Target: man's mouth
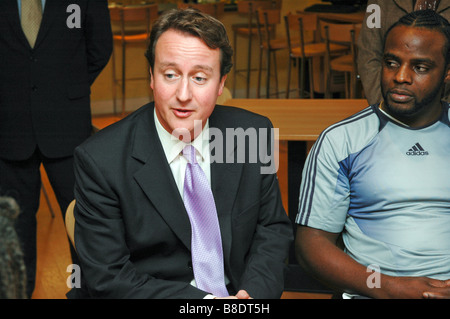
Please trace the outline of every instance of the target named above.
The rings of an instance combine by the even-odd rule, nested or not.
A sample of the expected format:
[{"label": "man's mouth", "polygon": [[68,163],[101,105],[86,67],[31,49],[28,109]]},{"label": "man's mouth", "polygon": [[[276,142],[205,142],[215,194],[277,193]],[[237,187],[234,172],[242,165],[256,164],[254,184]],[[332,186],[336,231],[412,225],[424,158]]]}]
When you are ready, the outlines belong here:
[{"label": "man's mouth", "polygon": [[410,101],[414,98],[412,94],[409,91],[397,89],[394,89],[389,91],[389,95],[392,100],[397,103],[406,103]]},{"label": "man's mouth", "polygon": [[186,109],[182,108],[178,108],[176,109],[172,109],[175,116],[182,118],[186,118],[190,116],[193,112],[193,110]]}]

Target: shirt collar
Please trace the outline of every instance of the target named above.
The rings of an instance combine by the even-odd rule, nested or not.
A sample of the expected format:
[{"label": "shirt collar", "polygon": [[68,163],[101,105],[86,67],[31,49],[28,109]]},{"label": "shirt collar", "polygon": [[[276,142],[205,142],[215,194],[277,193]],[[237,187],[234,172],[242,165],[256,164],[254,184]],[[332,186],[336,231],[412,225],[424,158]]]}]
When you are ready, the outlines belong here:
[{"label": "shirt collar", "polygon": [[[164,128],[159,121],[156,114],[156,110],[154,110],[154,116],[155,126],[165,154],[168,162],[170,164],[181,154],[183,149],[187,144],[180,140],[176,138],[165,129]],[[202,161],[209,160],[209,118],[201,132],[191,143],[195,148],[200,157],[196,157],[198,161]]]}]

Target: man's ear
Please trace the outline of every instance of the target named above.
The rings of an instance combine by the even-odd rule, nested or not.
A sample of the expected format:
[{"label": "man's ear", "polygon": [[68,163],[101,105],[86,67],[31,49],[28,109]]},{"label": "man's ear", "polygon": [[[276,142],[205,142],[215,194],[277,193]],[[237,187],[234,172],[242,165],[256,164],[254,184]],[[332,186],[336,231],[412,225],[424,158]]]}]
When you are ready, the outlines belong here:
[{"label": "man's ear", "polygon": [[227,75],[224,75],[221,79],[219,86],[218,96],[222,95],[225,84],[227,77]]},{"label": "man's ear", "polygon": [[150,66],[149,70],[150,82],[150,87],[153,91],[154,87],[154,83],[152,69]]},{"label": "man's ear", "polygon": [[444,81],[446,83],[450,83],[450,62],[448,65],[447,63],[446,74]]}]

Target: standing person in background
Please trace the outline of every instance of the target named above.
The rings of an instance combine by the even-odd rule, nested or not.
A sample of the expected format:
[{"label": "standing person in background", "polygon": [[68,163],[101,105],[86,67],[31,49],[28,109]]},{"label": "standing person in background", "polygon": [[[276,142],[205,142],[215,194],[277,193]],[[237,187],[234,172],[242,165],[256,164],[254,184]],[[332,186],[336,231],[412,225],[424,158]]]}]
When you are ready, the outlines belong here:
[{"label": "standing person in background", "polygon": [[[382,98],[380,86],[381,74],[381,68],[383,60],[383,50],[384,36],[387,30],[403,16],[411,11],[430,9],[435,11],[448,20],[450,19],[450,0],[368,0],[368,6],[377,5],[380,9],[380,14],[379,18],[381,23],[380,27],[369,28],[367,24],[367,19],[372,16],[372,12],[367,12],[362,27],[358,41],[358,55],[357,60],[358,68],[365,95],[370,105],[381,102]],[[450,84],[447,84],[443,94],[445,101],[450,102]]]},{"label": "standing person in background", "polygon": [[[43,164],[64,217],[67,206],[74,197],[73,149],[91,135],[90,87],[109,60],[112,49],[112,35],[107,0],[1,0],[0,5],[0,55],[2,59],[0,69],[0,192],[15,198],[22,211],[17,220],[16,229],[22,245],[27,271],[27,296],[31,297],[35,284],[36,260],[36,213],[38,209],[41,185],[40,165]],[[72,248],[72,259],[76,263],[76,256]]]}]

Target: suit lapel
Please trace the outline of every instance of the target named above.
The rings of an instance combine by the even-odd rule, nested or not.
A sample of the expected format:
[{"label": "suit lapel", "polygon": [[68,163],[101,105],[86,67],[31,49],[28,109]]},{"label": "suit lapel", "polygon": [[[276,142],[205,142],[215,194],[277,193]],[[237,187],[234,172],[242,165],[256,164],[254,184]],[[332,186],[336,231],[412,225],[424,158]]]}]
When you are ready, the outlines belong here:
[{"label": "suit lapel", "polygon": [[17,36],[17,37],[23,44],[29,48],[30,48],[29,44],[22,29],[17,0],[7,0],[3,1],[0,1],[0,6],[4,7],[0,10],[3,10],[9,14],[5,14],[5,15],[9,21],[10,24],[13,31]]},{"label": "suit lapel", "polygon": [[[55,11],[62,10],[66,11],[62,5],[62,1],[50,0],[46,0],[46,2],[43,14],[41,25],[36,39],[35,48],[37,48],[44,38],[50,27],[56,15]],[[13,30],[16,34],[18,38],[29,50],[30,46],[21,26],[21,21],[17,4],[17,0],[2,0],[3,4],[5,12],[10,12],[6,15]]]},{"label": "suit lapel", "polygon": [[65,2],[60,0],[46,0],[45,7],[43,10],[43,15],[41,25],[39,30],[34,48],[37,48],[45,37],[51,26],[56,16],[66,12],[66,10],[63,6]]},{"label": "suit lapel", "polygon": [[[222,145],[224,157],[223,162],[215,161],[211,162],[211,183],[212,191],[214,196],[220,225],[225,261],[228,262],[231,253],[232,235],[232,210],[238,191],[243,164],[235,163],[228,163],[224,160],[231,157],[230,154],[226,154],[226,127],[232,128],[234,125],[227,125],[225,118],[218,116],[214,111],[210,118],[210,128],[216,128],[222,133],[223,141]],[[236,149],[236,145],[235,144],[233,150],[228,151],[235,153]],[[212,142],[209,147],[213,147]],[[213,133],[211,129],[209,133]]]},{"label": "suit lapel", "polygon": [[142,168],[133,175],[135,179],[142,189],[156,210],[179,238],[190,251],[191,235],[190,222],[180,195],[157,134],[154,121],[153,107],[149,107],[145,115],[141,116],[136,128],[133,144],[133,148],[132,157],[137,160],[143,163]]},{"label": "suit lapel", "polygon": [[[143,164],[142,168],[135,173],[134,177],[150,201],[161,216],[190,251],[191,243],[191,233],[190,222],[182,200],[158,137],[154,123],[153,107],[150,107],[145,116],[140,116],[140,120],[136,126],[136,132],[134,137],[132,157]],[[220,162],[211,162],[211,185],[219,220],[224,251],[225,261],[229,260],[231,252],[232,230],[231,213],[238,189],[243,164]],[[216,128],[223,134],[223,145],[226,145],[226,134],[227,122],[213,113],[210,118],[210,128]],[[170,200],[160,194],[171,195]]]}]

